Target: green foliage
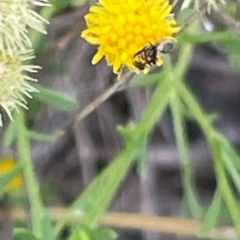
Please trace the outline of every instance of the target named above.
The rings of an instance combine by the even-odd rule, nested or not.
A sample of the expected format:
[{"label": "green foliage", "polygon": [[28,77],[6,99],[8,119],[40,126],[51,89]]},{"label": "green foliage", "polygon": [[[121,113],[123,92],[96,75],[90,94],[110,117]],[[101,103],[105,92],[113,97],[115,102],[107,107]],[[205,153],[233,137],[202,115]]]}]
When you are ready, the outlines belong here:
[{"label": "green foliage", "polygon": [[95,226],[103,212],[106,210],[115,193],[128,172],[134,161],[136,156],[138,156],[138,147],[142,140],[150,131],[155,125],[166,108],[168,95],[171,90],[171,82],[164,78],[162,83],[160,80],[154,95],[151,100],[148,107],[143,115],[142,119],[134,129],[131,140],[126,143],[125,148],[109,165],[100,175],[98,175],[90,185],[79,197],[73,204],[69,212],[59,223],[55,229],[59,233],[70,218],[70,217],[74,212],[78,212],[84,215],[82,223],[91,226]]},{"label": "green foliage", "polygon": [[71,235],[68,239],[69,240],[80,240],[78,239],[85,240],[113,240],[117,239],[117,235],[113,230],[105,228],[89,229],[91,228],[84,226],[82,226],[74,230],[73,233]]},{"label": "green foliage", "polygon": [[13,240],[40,240],[34,236],[29,230],[22,228],[14,228],[13,236]]},{"label": "green foliage", "polygon": [[34,95],[34,97],[35,99],[47,104],[48,104],[62,111],[72,111],[76,109],[77,108],[77,104],[75,100],[70,96],[67,94],[57,91],[50,89],[46,87],[42,87],[38,85],[36,85],[36,89],[40,92]]},{"label": "green foliage", "polygon": [[33,131],[29,131],[29,137],[32,139],[45,142],[51,142],[55,141],[57,137],[54,135],[40,133]]},{"label": "green foliage", "polygon": [[41,228],[42,232],[42,240],[46,239],[49,240],[56,240],[56,239],[53,229],[52,223],[48,210],[44,208],[42,208],[42,214],[41,212],[42,220],[41,218],[42,224],[42,230]]},{"label": "green foliage", "polygon": [[5,146],[10,146],[10,145],[15,139],[15,135],[16,137],[15,132],[16,134],[15,128],[15,124],[14,122],[10,122],[6,129],[4,133],[4,136],[3,141]]},{"label": "green foliage", "polygon": [[211,205],[205,214],[203,221],[202,228],[202,234],[207,233],[213,229],[218,224],[221,214],[220,214],[222,207],[222,198],[220,192],[217,190],[215,194]]},{"label": "green foliage", "polygon": [[160,73],[155,73],[151,74],[151,73],[147,75],[143,74],[141,74],[134,76],[131,82],[130,83],[130,87],[140,87],[145,86],[152,85],[157,83],[161,77],[164,78],[164,73],[166,72],[161,72],[163,73],[158,74]]},{"label": "green foliage", "polygon": [[76,1],[74,0],[66,0],[68,1],[64,0],[52,0],[51,2],[53,7],[52,11],[56,12],[60,11],[69,6]]}]

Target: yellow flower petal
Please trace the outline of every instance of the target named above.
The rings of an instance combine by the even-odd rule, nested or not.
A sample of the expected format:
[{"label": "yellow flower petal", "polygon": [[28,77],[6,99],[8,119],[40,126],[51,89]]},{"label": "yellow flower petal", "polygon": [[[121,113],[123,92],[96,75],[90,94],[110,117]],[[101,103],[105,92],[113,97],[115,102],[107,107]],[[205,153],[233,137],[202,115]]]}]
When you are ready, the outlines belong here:
[{"label": "yellow flower petal", "polygon": [[99,38],[92,36],[88,36],[86,37],[88,41],[88,42],[94,45],[100,44],[99,39]]},{"label": "yellow flower petal", "polygon": [[129,69],[138,73],[140,69],[144,71],[148,68],[148,71],[153,64],[162,65],[163,61],[163,58],[158,56],[152,62],[148,62],[149,58],[146,59],[144,55],[137,56],[141,59],[141,65],[136,65],[136,53],[140,52],[146,48],[150,44],[157,47],[163,39],[169,38],[173,38],[173,34],[177,33],[181,29],[177,25],[173,15],[171,12],[172,8],[168,0],[100,0],[96,5],[91,6],[89,12],[85,17],[87,29],[82,32],[82,37],[93,44],[99,44],[99,49],[92,59],[92,63],[95,64],[100,61],[102,57],[106,58],[108,65],[112,65],[114,73],[119,73],[122,66],[126,65]]},{"label": "yellow flower petal", "polygon": [[98,50],[98,51],[94,56],[91,62],[93,65],[94,65],[100,61],[104,55],[102,51]]}]

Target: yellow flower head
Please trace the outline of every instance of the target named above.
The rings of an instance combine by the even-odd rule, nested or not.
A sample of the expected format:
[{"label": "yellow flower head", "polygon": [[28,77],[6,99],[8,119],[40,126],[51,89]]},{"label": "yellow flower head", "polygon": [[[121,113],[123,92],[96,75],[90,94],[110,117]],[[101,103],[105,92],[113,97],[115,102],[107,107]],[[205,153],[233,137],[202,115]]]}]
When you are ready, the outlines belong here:
[{"label": "yellow flower head", "polygon": [[[15,167],[16,163],[13,159],[12,157],[6,156],[0,160],[0,175],[8,172]],[[23,177],[21,175],[17,175],[19,176],[14,177],[11,181],[5,188],[4,190],[7,191],[11,191],[18,190],[23,184]]]},{"label": "yellow flower head", "polygon": [[161,65],[164,53],[160,54],[157,48],[160,44],[162,40],[173,39],[173,34],[179,31],[180,27],[176,26],[176,22],[171,13],[172,7],[167,0],[99,0],[99,3],[91,6],[89,13],[85,16],[87,27],[87,29],[82,32],[82,37],[92,44],[100,45],[99,46],[98,50],[92,60],[92,64],[95,64],[105,56],[108,64],[113,66],[113,70],[115,73],[119,73],[122,66],[126,66],[131,70],[137,72],[140,70],[144,70],[155,64]]}]

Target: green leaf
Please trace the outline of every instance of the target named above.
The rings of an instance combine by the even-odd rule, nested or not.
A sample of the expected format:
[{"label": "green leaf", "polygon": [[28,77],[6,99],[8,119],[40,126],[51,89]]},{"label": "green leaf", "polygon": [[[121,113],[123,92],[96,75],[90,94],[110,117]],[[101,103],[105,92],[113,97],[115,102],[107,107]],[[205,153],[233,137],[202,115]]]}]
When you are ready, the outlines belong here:
[{"label": "green leaf", "polygon": [[13,232],[13,240],[40,240],[34,236],[30,231],[24,228],[15,228]]},{"label": "green leaf", "polygon": [[49,104],[54,107],[62,111],[72,111],[76,109],[77,108],[77,104],[75,100],[69,95],[65,93],[57,91],[44,87],[37,85],[33,84],[35,85],[33,86],[39,90],[39,93],[35,94],[34,97],[36,99],[42,102]]},{"label": "green leaf", "polygon": [[[137,149],[138,153],[137,159],[138,157],[137,165],[138,171],[140,175],[145,173],[147,169],[148,163],[147,165],[148,146],[149,141],[148,134],[146,134],[146,135],[142,137],[142,140]],[[136,128],[137,124],[134,122],[130,122],[125,126],[118,126],[117,128],[118,132],[122,135],[123,141],[125,144],[126,147],[132,140],[133,135],[134,131]]]},{"label": "green leaf", "polygon": [[194,219],[199,219],[202,213],[202,209],[199,201],[197,193],[193,176],[193,168],[189,153],[188,144],[186,137],[186,131],[181,110],[181,104],[180,106],[181,98],[177,94],[178,89],[176,84],[175,92],[172,96],[170,107],[173,118],[173,122],[174,130],[176,138],[177,148],[180,156],[181,172],[183,185],[185,201],[185,209],[188,210],[190,216],[196,218]]},{"label": "green leaf", "polygon": [[239,71],[240,67],[240,55],[238,52],[237,54],[233,52],[231,53],[230,53],[229,57],[229,61],[231,66],[235,71]]},{"label": "green leaf", "polygon": [[40,133],[33,131],[29,131],[28,133],[30,138],[36,140],[46,142],[52,142],[56,140],[56,136],[52,134],[48,134]]},{"label": "green leaf", "polygon": [[214,162],[216,171],[218,186],[218,188],[224,201],[225,202],[230,214],[233,222],[235,226],[237,233],[240,234],[240,213],[238,201],[236,198],[232,188],[230,184],[230,182],[225,170],[221,152],[222,144],[217,139],[213,138],[210,139],[211,148],[213,155]]},{"label": "green leaf", "polygon": [[4,139],[3,137],[4,146],[10,146],[8,145],[12,144],[16,137],[16,133],[15,124],[13,121],[11,121],[8,126],[4,133]]},{"label": "green leaf", "polygon": [[164,78],[163,74],[165,73],[162,73],[164,72],[160,73],[160,77],[158,72],[157,72],[158,73],[141,74],[137,75],[131,80],[129,84],[131,88],[132,87],[138,87],[150,85],[155,84],[159,81],[159,77]]},{"label": "green leaf", "polygon": [[178,40],[181,43],[186,43],[186,42],[194,44],[199,43],[214,42],[221,42],[228,41],[232,38],[230,36],[232,32],[230,30],[226,30],[224,31],[214,32],[196,33],[190,33],[186,31],[183,32],[179,35]]},{"label": "green leaf", "polygon": [[229,30],[228,37],[219,41],[230,53],[239,54],[240,54],[240,39],[239,35],[238,35],[234,32]]},{"label": "green leaf", "polygon": [[96,240],[113,240],[117,239],[117,236],[116,232],[111,229],[105,228],[100,228],[93,232],[93,239]]},{"label": "green leaf", "polygon": [[73,232],[68,239],[69,240],[80,240],[78,239],[85,240],[93,240],[92,236],[91,231],[88,230],[90,229],[82,226],[80,227],[73,231]]},{"label": "green leaf", "polygon": [[222,142],[221,143],[221,158],[222,156],[224,166],[228,172],[230,177],[239,193],[240,193],[240,176],[239,172],[240,168],[240,158],[239,156],[226,140]]},{"label": "green leaf", "polygon": [[188,8],[190,7],[186,8],[185,8],[179,12],[177,19],[177,21],[181,26],[193,13],[194,15],[195,10],[192,8]]},{"label": "green leaf", "polygon": [[48,211],[44,208],[43,207],[42,214],[43,218],[42,219],[42,239],[45,240],[45,239],[48,240],[53,240],[57,239],[55,238],[53,229],[50,217]]},{"label": "green leaf", "polygon": [[132,141],[132,137],[135,129],[137,125],[135,122],[132,121],[130,122],[125,126],[120,125],[118,127],[117,125],[117,130],[121,135],[123,139],[123,141],[125,144],[126,145],[130,142]]},{"label": "green leaf", "polygon": [[85,225],[80,224],[82,225],[76,229],[76,227],[73,231],[71,235],[68,239],[69,240],[113,240],[117,239],[117,235],[113,230],[106,228],[91,228]]},{"label": "green leaf", "polygon": [[21,163],[17,163],[12,169],[5,173],[0,175],[0,193],[2,193],[3,192],[5,187],[10,183],[12,179],[22,173],[22,167]]},{"label": "green leaf", "polygon": [[149,137],[147,133],[144,137],[143,135],[142,141],[139,146],[138,149],[138,154],[137,169],[139,174],[142,175],[146,174],[146,172],[148,168],[148,159],[149,147],[148,149],[149,143]]},{"label": "green leaf", "polygon": [[214,196],[214,198],[211,205],[208,210],[204,218],[202,223],[202,227],[201,232],[204,234],[209,233],[209,231],[210,231],[217,226],[217,224],[220,218],[221,217],[220,212],[222,208],[222,198],[220,192],[217,190]]},{"label": "green leaf", "polygon": [[65,8],[70,5],[72,5],[70,4],[76,0],[67,0],[69,1],[63,0],[52,0],[51,2],[52,6],[54,9],[54,11],[59,11]]}]

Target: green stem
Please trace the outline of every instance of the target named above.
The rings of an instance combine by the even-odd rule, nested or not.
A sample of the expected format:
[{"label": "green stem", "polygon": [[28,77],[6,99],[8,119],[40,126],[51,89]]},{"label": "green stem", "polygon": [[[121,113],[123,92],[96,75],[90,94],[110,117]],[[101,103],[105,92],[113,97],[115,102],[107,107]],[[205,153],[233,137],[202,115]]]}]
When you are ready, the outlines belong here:
[{"label": "green stem", "polygon": [[240,213],[238,205],[230,186],[226,174],[224,167],[223,160],[224,154],[220,151],[224,151],[219,140],[219,134],[213,127],[211,122],[208,117],[201,108],[195,98],[186,87],[183,82],[178,82],[178,88],[181,92],[185,102],[192,113],[192,115],[196,117],[196,120],[203,131],[212,149],[214,164],[218,181],[218,186],[223,198],[226,203],[236,228],[240,235]]},{"label": "green stem", "polygon": [[17,141],[19,158],[22,163],[25,180],[28,193],[31,211],[32,222],[32,226],[33,232],[36,236],[36,237],[41,238],[41,234],[42,224],[41,220],[42,206],[38,182],[35,174],[33,164],[31,159],[30,142],[28,131],[26,127],[25,126],[25,120],[24,113],[21,111],[17,112],[14,117],[16,124],[17,128]]},{"label": "green stem", "polygon": [[[196,218],[200,218],[202,210],[196,196],[197,196],[196,191],[194,187],[193,174],[193,170],[185,137],[185,131],[182,118],[181,111],[181,106],[180,101],[181,93],[175,83],[181,82],[187,70],[192,58],[194,49],[193,45],[189,43],[184,43],[181,47],[179,51],[179,60],[176,64],[174,68],[169,65],[169,72],[168,70],[169,79],[173,84],[175,88],[171,96],[170,105],[171,110],[173,119],[174,129],[176,137],[178,151],[180,156],[182,172],[182,181],[183,181],[186,203],[189,208],[192,215]],[[192,32],[196,32],[198,28],[197,27],[189,30]]]},{"label": "green stem", "polygon": [[191,61],[193,54],[194,49],[193,45],[187,43],[183,45],[179,51],[179,59],[180,59],[177,63],[174,69],[174,75],[178,80],[179,81],[183,78],[186,73]]},{"label": "green stem", "polygon": [[190,158],[185,136],[185,130],[182,117],[181,115],[181,111],[179,102],[180,100],[177,95],[173,94],[172,95],[171,103],[170,105],[172,113],[174,128],[177,144],[178,151],[180,156],[182,172],[182,180],[184,187],[183,186],[184,191],[184,195],[186,199],[187,207],[189,207],[191,215],[198,220],[201,216],[202,210],[199,203],[198,203],[196,190],[195,190],[194,186],[194,182],[193,175],[194,175],[192,165]]},{"label": "green stem", "polygon": [[214,160],[217,178],[218,182],[218,186],[221,192],[222,196],[222,197],[225,201],[231,215],[237,231],[240,236],[240,216],[239,205],[237,202],[235,198],[232,190],[229,183],[224,166],[221,154],[221,145],[220,145],[216,142],[212,141],[211,148],[212,146],[212,151],[214,155]]},{"label": "green stem", "polygon": [[[135,160],[136,152],[144,137],[149,134],[152,129],[159,120],[163,113],[168,103],[169,95],[171,92],[171,82],[166,79],[162,79],[161,84],[160,82],[141,120],[133,131],[132,138],[127,144],[127,146],[112,162],[90,185],[84,192],[73,204],[70,208],[68,213],[61,220],[56,227],[56,233],[59,234],[65,225],[69,220],[76,209],[82,210],[84,215],[83,222],[91,225],[95,224],[101,215],[106,209],[117,190],[120,183],[123,179],[132,164]],[[118,174],[113,176],[114,170],[117,168],[119,172]],[[95,203],[99,198],[101,205]],[[101,187],[104,185],[104,189]],[[105,193],[107,190],[108,194]],[[102,196],[105,194],[105,197]]]},{"label": "green stem", "polygon": [[196,120],[199,124],[203,131],[206,137],[207,136],[209,138],[211,137],[213,132],[215,132],[215,130],[212,125],[208,116],[204,112],[202,108],[200,106],[192,93],[187,88],[183,82],[178,81],[177,83],[176,81],[176,88],[178,88],[183,100],[186,104],[191,112],[192,116],[196,117]]}]

